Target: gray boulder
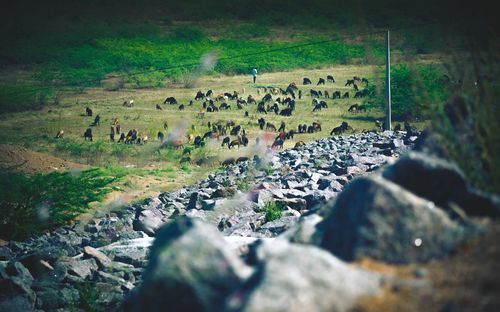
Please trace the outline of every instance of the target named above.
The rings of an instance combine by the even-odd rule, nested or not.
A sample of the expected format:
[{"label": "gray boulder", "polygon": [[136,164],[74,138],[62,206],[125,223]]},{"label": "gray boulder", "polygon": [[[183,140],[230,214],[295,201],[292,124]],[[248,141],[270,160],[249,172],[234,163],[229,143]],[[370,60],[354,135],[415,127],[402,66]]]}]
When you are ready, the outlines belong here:
[{"label": "gray boulder", "polygon": [[244,264],[230,249],[222,236],[216,229],[197,220],[181,216],[176,222],[163,227],[158,231],[151,250],[150,262],[143,275],[143,282],[136,294],[131,297],[124,306],[125,311],[158,311],[162,310],[181,311],[211,311],[220,310],[226,296],[234,289],[240,286],[245,279],[251,274],[251,269]]},{"label": "gray boulder", "polygon": [[136,218],[133,222],[133,229],[136,231],[141,231],[153,237],[158,228],[163,224],[162,220],[163,216],[159,210],[155,209],[150,209],[146,210],[142,210],[136,214]]},{"label": "gray boulder", "polygon": [[256,271],[251,280],[231,295],[226,302],[226,311],[347,311],[360,297],[376,294],[380,286],[380,279],[378,275],[362,270],[351,267],[323,250],[313,246],[291,244],[282,239],[272,241],[265,241],[255,248],[251,257],[256,263]]},{"label": "gray boulder", "polygon": [[445,208],[452,213],[450,203],[454,203],[460,206],[467,214],[472,215],[500,216],[500,202],[497,198],[483,194],[471,188],[468,183],[464,175],[458,167],[446,160],[416,152],[412,152],[407,155],[395,163],[385,168],[382,174],[383,177],[400,185],[419,196],[423,197],[436,203],[437,205]]},{"label": "gray boulder", "polygon": [[370,257],[390,263],[397,263],[424,262],[432,259],[446,256],[470,233],[464,226],[450,219],[448,215],[432,203],[416,196],[397,185],[378,176],[357,178],[339,195],[334,203],[330,202],[329,212],[325,215],[325,220],[318,225],[323,234],[321,246],[340,258],[349,261],[365,257]]}]

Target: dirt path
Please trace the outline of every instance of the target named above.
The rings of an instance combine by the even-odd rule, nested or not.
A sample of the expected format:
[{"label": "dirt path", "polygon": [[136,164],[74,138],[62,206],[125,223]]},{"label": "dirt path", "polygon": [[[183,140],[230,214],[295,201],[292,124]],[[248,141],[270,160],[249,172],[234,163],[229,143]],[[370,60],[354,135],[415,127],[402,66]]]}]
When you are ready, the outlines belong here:
[{"label": "dirt path", "polygon": [[76,163],[60,158],[46,154],[33,151],[21,146],[14,145],[0,144],[0,166],[1,170],[10,169],[30,174],[46,172],[58,171],[60,172],[68,170],[80,170],[88,167],[85,165]]}]

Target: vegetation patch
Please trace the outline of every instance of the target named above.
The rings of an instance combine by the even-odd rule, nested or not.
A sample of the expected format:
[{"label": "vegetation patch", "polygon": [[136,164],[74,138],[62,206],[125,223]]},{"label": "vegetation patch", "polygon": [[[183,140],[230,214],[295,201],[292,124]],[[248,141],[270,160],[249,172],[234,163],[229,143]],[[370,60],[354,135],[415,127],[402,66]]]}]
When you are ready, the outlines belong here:
[{"label": "vegetation patch", "polygon": [[[9,172],[0,172],[0,200],[1,218],[0,237],[7,240],[12,239],[24,239],[31,235],[36,234],[66,224],[71,221],[78,215],[89,209],[90,203],[100,201],[112,190],[110,185],[125,175],[125,171],[110,171],[103,169],[91,169],[86,171],[61,173],[55,172],[44,174],[37,174],[30,176],[19,173]],[[112,172],[116,175],[108,175]]]}]

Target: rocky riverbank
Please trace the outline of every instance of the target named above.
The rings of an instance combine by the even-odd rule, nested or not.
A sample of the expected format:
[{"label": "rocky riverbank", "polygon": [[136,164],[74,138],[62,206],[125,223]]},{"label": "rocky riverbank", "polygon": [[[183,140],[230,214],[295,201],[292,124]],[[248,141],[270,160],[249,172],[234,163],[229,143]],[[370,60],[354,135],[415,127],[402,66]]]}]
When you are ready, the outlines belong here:
[{"label": "rocky riverbank", "polygon": [[[367,257],[390,263],[424,262],[445,257],[466,239],[487,230],[469,218],[480,205],[480,215],[498,216],[498,200],[470,188],[458,169],[444,161],[408,151],[417,138],[402,132],[360,134],[318,140],[299,148],[261,156],[229,167],[194,185],[147,200],[144,204],[131,206],[92,220],[88,224],[62,228],[22,243],[12,241],[0,248],[0,310],[11,311],[86,309],[90,305],[101,309],[156,310],[168,306],[171,310],[282,311],[346,311],[361,297],[376,294],[385,283],[394,283],[389,277],[350,266],[347,262]],[[270,208],[279,209],[277,217],[270,218]]]}]

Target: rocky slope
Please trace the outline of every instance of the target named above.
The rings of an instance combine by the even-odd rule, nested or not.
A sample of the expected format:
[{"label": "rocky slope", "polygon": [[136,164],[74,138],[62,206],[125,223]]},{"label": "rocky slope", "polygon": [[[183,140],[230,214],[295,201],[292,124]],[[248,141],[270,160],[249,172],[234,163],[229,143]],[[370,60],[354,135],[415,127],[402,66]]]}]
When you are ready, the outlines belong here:
[{"label": "rocky slope", "polygon": [[[353,267],[344,262],[369,257],[390,263],[423,262],[446,256],[462,241],[485,230],[466,216],[478,204],[491,215],[498,215],[498,200],[470,189],[460,171],[450,164],[419,154],[409,154],[390,166],[376,170],[387,162],[393,162],[402,154],[407,154],[416,137],[409,137],[404,133],[387,132],[358,134],[346,137],[327,138],[276,154],[265,155],[228,167],[226,171],[214,174],[194,185],[147,200],[144,204],[131,206],[91,221],[83,226],[65,227],[22,243],[12,241],[0,248],[0,311],[45,310],[95,307],[106,309],[119,308],[132,311],[157,310],[168,306],[170,310],[285,311],[345,311],[361,297],[376,294],[384,283],[393,281],[388,277]],[[283,207],[281,217],[271,222],[266,217],[267,210],[275,206]],[[432,185],[443,185],[445,193],[424,190]],[[375,174],[353,179],[375,170]]]}]

